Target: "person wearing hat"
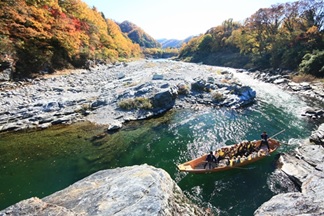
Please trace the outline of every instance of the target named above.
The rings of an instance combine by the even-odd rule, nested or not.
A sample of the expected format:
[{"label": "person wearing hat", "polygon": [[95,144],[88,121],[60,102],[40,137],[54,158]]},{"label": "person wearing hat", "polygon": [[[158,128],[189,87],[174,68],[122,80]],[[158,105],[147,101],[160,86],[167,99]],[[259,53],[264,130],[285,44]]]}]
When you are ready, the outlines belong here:
[{"label": "person wearing hat", "polygon": [[269,152],[270,150],[268,142],[268,136],[265,130],[261,135],[261,139],[260,150],[262,146],[262,145],[266,145],[268,149]]},{"label": "person wearing hat", "polygon": [[207,155],[206,159],[207,163],[205,163],[204,168],[205,169],[207,165],[208,163],[209,165],[209,169],[213,168],[212,167],[212,163],[217,163],[217,160],[215,156],[214,156],[212,151],[211,150],[209,155]]}]

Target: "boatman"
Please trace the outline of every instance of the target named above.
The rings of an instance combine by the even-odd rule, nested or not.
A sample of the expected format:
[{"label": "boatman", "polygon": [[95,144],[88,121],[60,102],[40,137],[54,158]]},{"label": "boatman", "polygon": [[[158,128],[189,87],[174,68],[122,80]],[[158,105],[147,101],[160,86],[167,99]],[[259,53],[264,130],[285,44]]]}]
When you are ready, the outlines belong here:
[{"label": "boatman", "polygon": [[268,136],[265,130],[261,135],[261,139],[260,150],[262,146],[262,145],[266,145],[268,149],[269,152],[270,150],[268,142]]},{"label": "boatman", "polygon": [[208,163],[209,165],[209,169],[213,168],[212,167],[212,163],[216,163],[217,161],[216,157],[214,156],[212,151],[211,150],[209,155],[207,155],[206,160],[207,162],[204,166],[204,170],[206,167]]}]

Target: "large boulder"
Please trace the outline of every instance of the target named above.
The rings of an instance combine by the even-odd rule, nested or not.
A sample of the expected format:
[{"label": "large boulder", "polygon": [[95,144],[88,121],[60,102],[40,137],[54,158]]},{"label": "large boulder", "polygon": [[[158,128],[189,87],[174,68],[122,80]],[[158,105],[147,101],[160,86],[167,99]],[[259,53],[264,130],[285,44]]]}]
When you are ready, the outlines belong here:
[{"label": "large boulder", "polygon": [[[257,209],[254,214],[257,215],[303,215],[301,214],[310,215],[323,215],[324,209],[324,149],[321,145],[317,145],[306,141],[304,144],[300,146],[293,152],[289,154],[282,154],[279,159],[281,164],[281,171],[287,175],[295,184],[299,186],[301,192],[296,192],[276,195]],[[313,133],[316,134],[322,130],[323,124]]]},{"label": "large boulder", "polygon": [[8,68],[2,71],[0,71],[0,81],[10,81],[12,76],[12,69],[10,68]]},{"label": "large boulder", "polygon": [[[197,96],[199,91],[201,98],[195,99],[200,103],[205,104],[209,104],[213,103],[216,105],[228,107],[235,109],[245,106],[254,102],[256,97],[256,91],[251,88],[252,87],[246,86],[242,86],[241,84],[233,82],[231,84],[217,80],[212,77],[207,77],[207,81],[203,79],[199,79],[191,84],[191,89],[195,92],[189,96]],[[215,99],[215,90],[217,90],[217,94],[221,97],[220,101],[217,96]]]},{"label": "large boulder", "polygon": [[316,143],[314,144],[319,144],[323,145],[324,143],[324,124],[321,124],[317,130],[312,133],[310,137],[310,141]]},{"label": "large boulder", "polygon": [[57,111],[64,107],[62,103],[56,101],[53,101],[49,102],[43,105],[43,111],[46,112],[50,112]]},{"label": "large boulder", "polygon": [[85,178],[64,189],[44,198],[40,201],[36,198],[36,202],[32,200],[20,202],[0,212],[0,216],[11,215],[47,215],[49,207],[57,209],[56,215],[130,215],[134,216],[151,215],[204,215],[204,212],[190,201],[183,193],[179,187],[171,178],[168,173],[163,170],[145,164],[144,165],[120,168],[100,171]]},{"label": "large boulder", "polygon": [[163,90],[153,95],[151,99],[153,108],[162,112],[166,111],[170,109],[175,105],[175,101],[177,94],[177,90],[171,88],[167,90]]},{"label": "large boulder", "polygon": [[29,216],[27,215],[34,216],[46,216],[50,215],[61,216],[79,216],[83,214],[78,214],[72,210],[67,209],[64,207],[53,204],[47,203],[38,198],[34,197],[26,200],[24,200],[16,204],[11,206],[4,210],[0,212],[0,216]]},{"label": "large boulder", "polygon": [[3,81],[7,81],[11,80],[13,72],[13,70],[12,63],[8,61],[4,61],[6,62],[0,62],[0,82]]},{"label": "large boulder", "polygon": [[[305,214],[310,215],[321,215],[324,211],[324,193],[323,154],[323,150],[318,154],[322,154],[322,161],[315,167],[309,164],[307,160],[304,156],[298,154],[294,155],[290,155],[284,154],[280,159],[283,164],[281,170],[286,174],[300,187],[301,192],[293,192],[289,193],[279,194],[273,197],[268,201],[263,204],[255,211],[254,215],[301,215]],[[312,162],[317,161],[317,159],[312,159]]]},{"label": "large boulder", "polygon": [[323,109],[307,108],[304,113],[303,113],[300,115],[305,116],[312,119],[323,119],[324,117],[324,109]]},{"label": "large boulder", "polygon": [[237,94],[239,98],[239,100],[238,104],[242,105],[241,106],[249,104],[253,102],[254,102],[256,95],[256,91],[251,88],[252,87],[246,86],[242,86],[239,90]]},{"label": "large boulder", "polygon": [[293,193],[280,194],[273,197],[265,203],[254,212],[254,215],[266,216],[267,215],[271,216],[280,215],[284,216],[285,215],[310,215],[314,216],[317,215],[321,215],[324,211],[324,207],[318,203],[314,202],[314,198],[309,196],[305,196],[304,194],[297,192],[291,192]]}]

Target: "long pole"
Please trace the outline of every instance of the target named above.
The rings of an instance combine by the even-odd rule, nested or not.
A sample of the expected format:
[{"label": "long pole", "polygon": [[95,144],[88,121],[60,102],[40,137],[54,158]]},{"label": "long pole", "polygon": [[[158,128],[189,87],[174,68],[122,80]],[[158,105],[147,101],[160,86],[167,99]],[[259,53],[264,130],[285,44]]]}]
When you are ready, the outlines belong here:
[{"label": "long pole", "polygon": [[283,130],[270,137],[271,138],[272,138],[284,132],[285,130],[284,128]]}]

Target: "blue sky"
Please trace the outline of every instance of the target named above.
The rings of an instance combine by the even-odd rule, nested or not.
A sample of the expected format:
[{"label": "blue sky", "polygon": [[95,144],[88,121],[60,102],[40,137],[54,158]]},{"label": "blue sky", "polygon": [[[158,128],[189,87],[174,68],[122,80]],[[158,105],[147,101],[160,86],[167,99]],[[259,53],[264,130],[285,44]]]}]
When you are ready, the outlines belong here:
[{"label": "blue sky", "polygon": [[266,8],[278,3],[292,2],[295,0],[209,0],[82,0],[91,7],[94,6],[100,11],[104,13],[105,17],[120,22],[127,20],[135,24],[141,28],[155,39],[165,38],[170,39],[184,39],[189,36],[204,33],[212,27],[219,25],[225,20],[232,18],[236,21],[242,21],[254,13],[260,8]]}]

